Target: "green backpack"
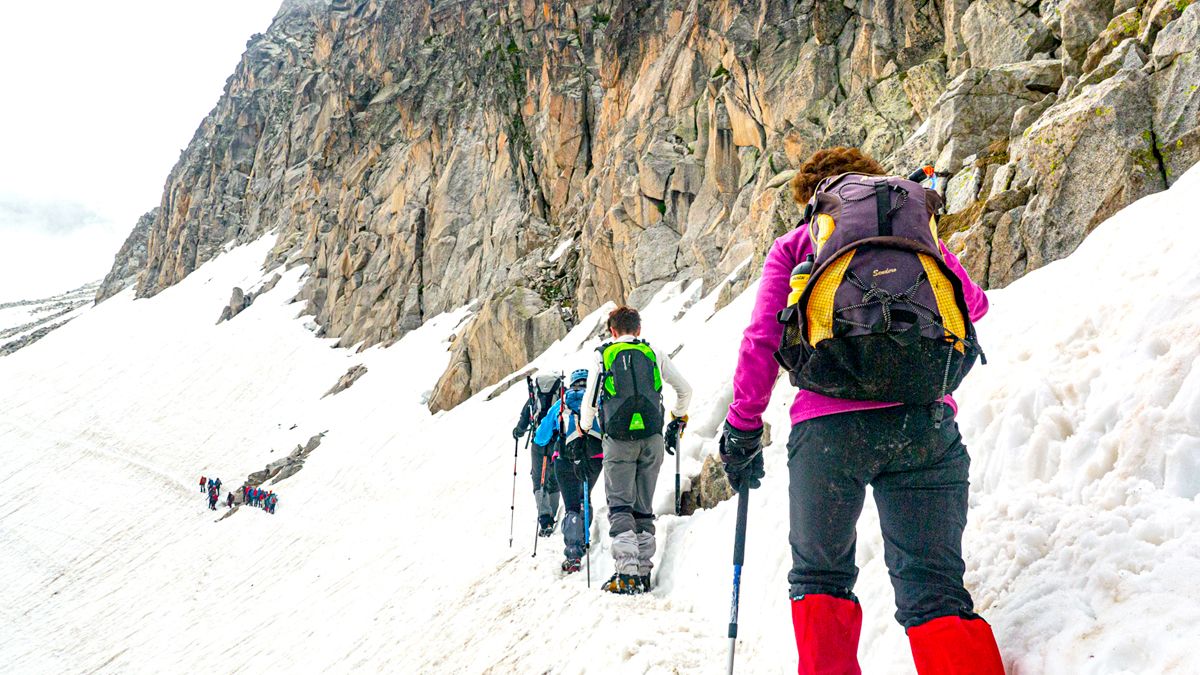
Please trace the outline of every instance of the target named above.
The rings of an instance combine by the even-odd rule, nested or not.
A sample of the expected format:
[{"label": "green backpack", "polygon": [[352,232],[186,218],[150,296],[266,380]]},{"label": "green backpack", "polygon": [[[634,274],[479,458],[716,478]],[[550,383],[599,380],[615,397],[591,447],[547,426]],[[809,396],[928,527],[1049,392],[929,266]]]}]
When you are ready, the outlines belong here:
[{"label": "green backpack", "polygon": [[664,418],[662,398],[662,381],[655,352],[644,340],[618,341],[603,345],[597,349],[601,356],[603,368],[599,390],[601,428],[605,435],[617,440],[640,440],[662,433]]}]

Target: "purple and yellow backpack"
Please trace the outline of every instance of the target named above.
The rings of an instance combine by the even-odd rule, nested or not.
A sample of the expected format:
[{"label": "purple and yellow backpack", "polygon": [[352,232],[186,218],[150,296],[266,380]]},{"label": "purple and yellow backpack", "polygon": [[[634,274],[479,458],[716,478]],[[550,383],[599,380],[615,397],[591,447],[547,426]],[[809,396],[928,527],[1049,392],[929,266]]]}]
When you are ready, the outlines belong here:
[{"label": "purple and yellow backpack", "polygon": [[[797,290],[777,318],[786,326],[776,358],[797,387],[837,398],[930,405],[954,390],[982,354],[968,311],[961,281],[944,262],[937,233],[936,216],[943,202],[937,192],[905,178],[850,173],[823,179],[803,211],[816,254],[805,269],[794,270],[793,285]],[[795,282],[807,271],[807,282]]]}]

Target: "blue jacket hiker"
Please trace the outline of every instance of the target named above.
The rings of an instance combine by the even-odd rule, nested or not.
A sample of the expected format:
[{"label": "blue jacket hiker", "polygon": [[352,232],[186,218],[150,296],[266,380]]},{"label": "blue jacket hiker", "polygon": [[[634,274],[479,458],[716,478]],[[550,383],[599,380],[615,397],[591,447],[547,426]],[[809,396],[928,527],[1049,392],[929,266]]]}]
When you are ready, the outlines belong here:
[{"label": "blue jacket hiker", "polygon": [[[594,419],[588,432],[582,434],[579,423],[579,416],[589,371],[581,369],[571,373],[569,387],[563,395],[563,401],[555,401],[538,427],[534,440],[536,445],[550,449],[555,458],[554,467],[566,512],[562,528],[565,546],[562,572],[569,574],[580,570],[580,563],[586,549],[585,530],[590,527],[592,508],[587,509],[586,523],[583,512],[584,500],[590,498],[590,493],[601,473],[603,465],[602,436],[598,421]],[[561,409],[565,400],[566,410]]]}]

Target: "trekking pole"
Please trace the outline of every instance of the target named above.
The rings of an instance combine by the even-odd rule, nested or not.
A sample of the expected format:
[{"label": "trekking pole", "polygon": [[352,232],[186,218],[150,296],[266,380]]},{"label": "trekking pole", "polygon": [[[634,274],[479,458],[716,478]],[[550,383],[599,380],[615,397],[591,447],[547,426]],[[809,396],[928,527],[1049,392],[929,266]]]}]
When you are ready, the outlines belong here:
[{"label": "trekking pole", "polygon": [[738,628],[738,612],[741,574],[744,556],[747,522],[748,496],[747,491],[740,491],[738,495],[737,520],[733,556],[733,578],[730,620],[728,631],[729,645],[728,674],[733,675],[736,643]]},{"label": "trekking pole", "polygon": [[[587,586],[590,590],[590,511],[589,507],[590,499],[590,488],[588,479],[585,473],[584,483],[584,493],[583,514],[585,530],[585,540],[584,544],[585,548],[587,579]],[[587,468],[585,463],[585,472]]]},{"label": "trekking pole", "polygon": [[[546,473],[547,459],[545,455],[543,455],[542,461],[540,485],[539,489],[544,496],[545,493],[545,477]],[[531,557],[535,558],[540,531],[540,521],[535,524],[535,536],[533,552]]]},{"label": "trekking pole", "polygon": [[511,548],[513,541],[513,536],[515,521],[515,492],[517,477],[518,454],[520,441],[514,438],[514,458],[513,475],[512,498],[510,509],[510,536],[509,547]]},{"label": "trekking pole", "polygon": [[677,437],[675,451],[676,466],[675,479],[675,511],[677,516],[681,515],[682,507],[680,471],[682,444],[682,439],[686,426],[686,422],[680,425]]}]

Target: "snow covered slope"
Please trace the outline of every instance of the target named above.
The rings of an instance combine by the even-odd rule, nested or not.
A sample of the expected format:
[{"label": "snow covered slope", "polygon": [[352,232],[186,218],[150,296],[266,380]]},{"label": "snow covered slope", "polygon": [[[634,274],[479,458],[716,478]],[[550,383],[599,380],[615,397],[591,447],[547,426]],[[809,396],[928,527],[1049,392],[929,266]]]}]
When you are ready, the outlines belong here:
[{"label": "snow covered slope", "polygon": [[[734,504],[680,518],[673,516],[672,464],[664,465],[657,498],[660,551],[654,594],[633,598],[606,596],[577,576],[559,578],[560,537],[542,541],[531,559],[534,520],[526,450],[520,449],[516,544],[507,547],[513,447],[509,432],[525,395],[518,385],[487,402],[488,391],[449,412],[430,416],[421,403],[449,359],[444,345],[471,313],[467,308],[436,318],[395,345],[362,351],[332,349],[290,302],[304,270],[295,269],[232,321],[214,325],[232,286],[255,287],[270,238],[226,253],[154,298],[134,301],[128,290],[0,363],[0,614],[0,672],[252,672],[721,672],[724,667]],[[1011,673],[1197,672],[1200,662],[1190,651],[1200,631],[1200,368],[1200,238],[1187,198],[1200,190],[1200,170],[1192,170],[1169,191],[1144,199],[1099,228],[1074,255],[992,295],[993,311],[979,326],[991,365],[977,369],[961,392],[961,425],[974,458],[972,516],[966,537],[970,587],[994,627]],[[767,450],[767,480],[752,496],[737,672],[795,671],[785,575],[788,568],[784,437],[791,390],[783,381],[767,414],[778,441]],[[737,344],[755,289],[714,313],[718,289],[665,288],[646,311],[646,335],[658,346],[679,350],[676,362],[698,390],[681,459],[686,476],[711,452],[728,399]],[[859,592],[866,614],[860,657],[868,673],[912,673],[903,631],[896,625],[875,512],[869,505],[861,523]],[[281,497],[276,516],[243,507],[226,519],[205,509],[198,476],[220,476],[228,488],[321,431],[327,434],[299,473],[272,487]],[[556,370],[586,365],[602,309],[531,365]],[[602,489],[597,488],[593,582],[610,575]],[[342,374],[359,363],[369,371],[348,390],[322,399]]]}]

